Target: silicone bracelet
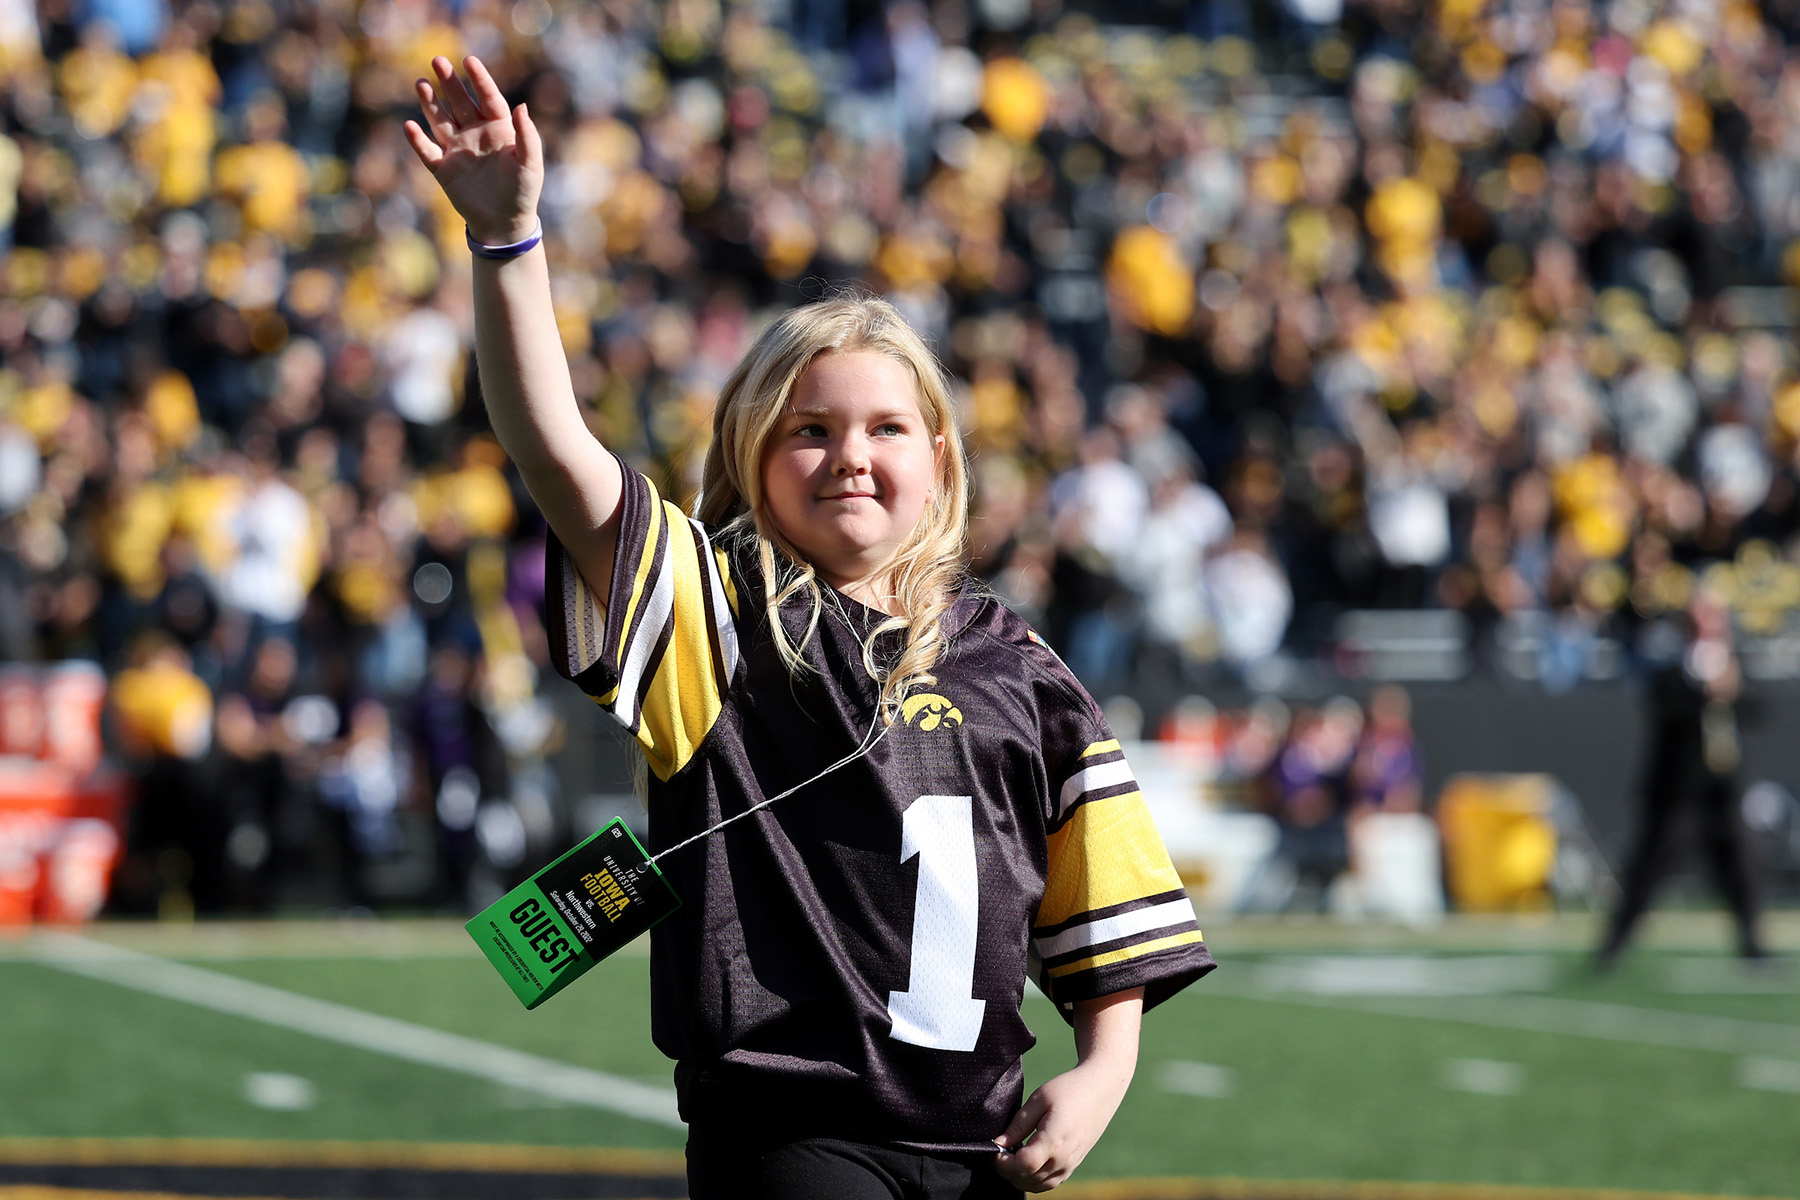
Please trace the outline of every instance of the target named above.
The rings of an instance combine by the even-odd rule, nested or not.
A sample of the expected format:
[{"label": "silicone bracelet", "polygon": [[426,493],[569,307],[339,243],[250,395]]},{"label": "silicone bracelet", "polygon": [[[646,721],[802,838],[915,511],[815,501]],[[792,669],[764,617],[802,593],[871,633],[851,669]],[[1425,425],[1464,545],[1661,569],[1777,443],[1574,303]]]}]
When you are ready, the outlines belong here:
[{"label": "silicone bracelet", "polygon": [[465,234],[468,246],[472,253],[479,257],[492,260],[509,260],[523,255],[535,247],[541,242],[544,232],[540,218],[535,229],[527,238],[515,243],[504,245],[488,245],[478,242],[465,225]]}]

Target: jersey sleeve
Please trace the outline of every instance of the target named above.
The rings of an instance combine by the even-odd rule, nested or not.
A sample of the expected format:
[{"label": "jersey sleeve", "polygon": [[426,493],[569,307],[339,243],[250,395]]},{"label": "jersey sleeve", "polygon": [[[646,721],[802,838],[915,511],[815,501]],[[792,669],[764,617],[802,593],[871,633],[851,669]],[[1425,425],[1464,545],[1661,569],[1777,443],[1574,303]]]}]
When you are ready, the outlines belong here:
[{"label": "jersey sleeve", "polygon": [[1146,1011],[1215,967],[1190,902],[1118,742],[1088,697],[1070,680],[1066,705],[1045,720],[1044,749],[1049,786],[1046,889],[1032,926],[1031,960],[1036,983],[1068,1019],[1076,1002],[1144,986]]},{"label": "jersey sleeve", "polygon": [[704,527],[661,496],[650,481],[620,459],[624,487],[607,604],[601,604],[552,532],[547,544],[546,625],[553,664],[636,737],[651,770],[665,782],[690,761],[719,714],[738,668],[737,595],[727,556]]}]

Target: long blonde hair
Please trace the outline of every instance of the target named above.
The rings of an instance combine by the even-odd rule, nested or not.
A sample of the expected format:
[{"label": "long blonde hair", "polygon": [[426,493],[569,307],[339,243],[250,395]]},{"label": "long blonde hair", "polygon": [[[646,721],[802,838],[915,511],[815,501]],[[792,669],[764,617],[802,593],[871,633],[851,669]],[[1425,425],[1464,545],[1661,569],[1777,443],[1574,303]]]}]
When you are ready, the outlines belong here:
[{"label": "long blonde hair", "polygon": [[[766,614],[776,649],[791,673],[805,672],[804,650],[816,631],[826,600],[813,567],[774,525],[764,505],[760,465],[765,445],[784,415],[798,377],[819,354],[871,350],[904,364],[913,378],[923,421],[943,441],[931,502],[884,571],[898,612],[876,626],[863,641],[863,663],[881,684],[880,705],[888,723],[911,687],[936,683],[932,670],[944,645],[941,619],[954,599],[964,571],[968,496],[967,471],[945,371],[928,347],[892,305],[878,298],[850,296],[827,299],[788,311],[761,334],[723,386],[715,411],[713,437],[705,462],[697,514],[702,521],[755,541],[763,573]],[[810,598],[809,622],[797,643],[789,637],[778,616],[779,606],[800,593]],[[905,648],[889,667],[875,661],[874,646],[882,632],[905,629]]]}]

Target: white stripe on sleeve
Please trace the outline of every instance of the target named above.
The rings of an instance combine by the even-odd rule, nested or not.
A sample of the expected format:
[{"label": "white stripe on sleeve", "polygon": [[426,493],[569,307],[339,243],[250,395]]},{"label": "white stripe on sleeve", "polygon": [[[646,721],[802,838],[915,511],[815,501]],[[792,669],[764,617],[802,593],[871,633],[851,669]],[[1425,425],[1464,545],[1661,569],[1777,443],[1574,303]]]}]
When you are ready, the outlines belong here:
[{"label": "white stripe on sleeve", "polygon": [[712,599],[712,606],[722,659],[722,676],[728,687],[735,673],[739,652],[735,621],[724,590],[721,569],[706,531],[699,521],[689,518],[694,528],[700,555],[706,571]]},{"label": "white stripe on sleeve", "polygon": [[1136,781],[1127,761],[1120,759],[1089,767],[1075,774],[1064,783],[1060,793],[1058,811],[1059,818],[1064,815],[1089,791],[1124,783]]},{"label": "white stripe on sleeve", "polygon": [[1185,922],[1196,922],[1197,918],[1190,899],[1186,897],[1150,907],[1131,911],[1072,927],[1050,937],[1034,939],[1034,948],[1041,958],[1047,960],[1078,949]]},{"label": "white stripe on sleeve", "polygon": [[643,672],[670,619],[674,601],[674,579],[670,561],[674,542],[673,529],[664,540],[663,551],[655,568],[656,580],[652,593],[646,600],[635,638],[628,644],[622,669],[617,699],[613,712],[616,719],[628,729],[634,729],[637,721],[638,690]]}]

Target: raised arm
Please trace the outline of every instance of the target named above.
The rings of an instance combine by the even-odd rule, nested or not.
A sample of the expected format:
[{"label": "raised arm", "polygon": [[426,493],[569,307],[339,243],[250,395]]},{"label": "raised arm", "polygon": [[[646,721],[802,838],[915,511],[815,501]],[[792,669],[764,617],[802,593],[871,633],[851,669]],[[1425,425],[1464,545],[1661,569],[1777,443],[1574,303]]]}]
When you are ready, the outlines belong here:
[{"label": "raised arm", "polygon": [[[556,323],[545,252],[541,244],[525,254],[502,261],[473,257],[476,350],[482,389],[491,424],[551,528],[601,603],[607,600],[622,487],[620,466],[587,427],[575,398]],[[527,239],[538,226],[537,206],[544,179],[543,143],[523,103],[511,111],[486,67],[473,55],[464,61],[467,79],[459,77],[449,59],[439,56],[431,64],[435,82],[420,78],[415,85],[432,137],[413,120],[404,127],[410,145],[466,222],[470,236],[484,245],[510,245]]]}]

